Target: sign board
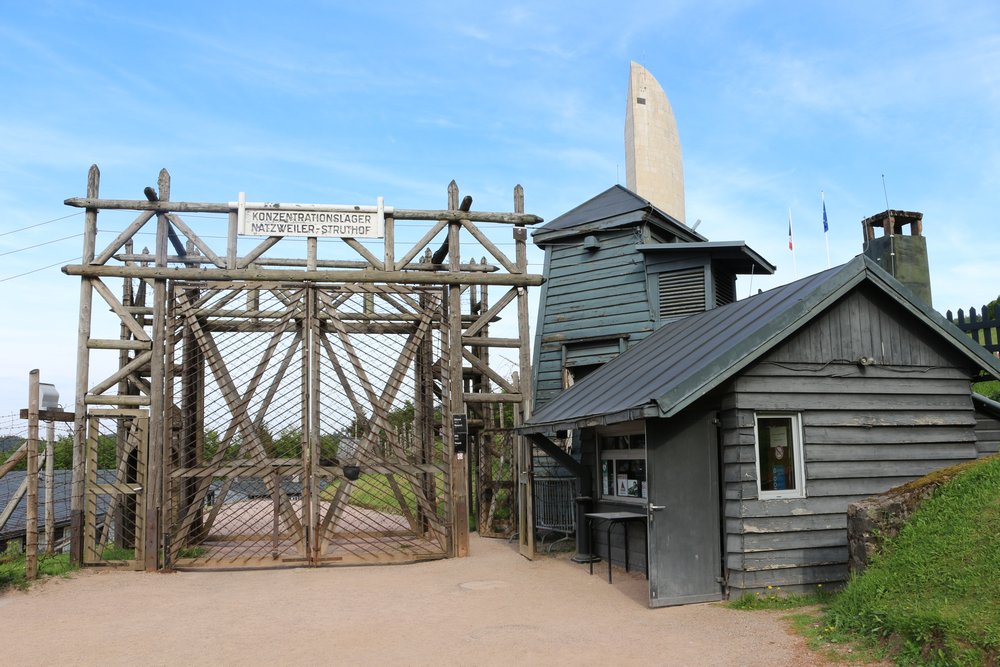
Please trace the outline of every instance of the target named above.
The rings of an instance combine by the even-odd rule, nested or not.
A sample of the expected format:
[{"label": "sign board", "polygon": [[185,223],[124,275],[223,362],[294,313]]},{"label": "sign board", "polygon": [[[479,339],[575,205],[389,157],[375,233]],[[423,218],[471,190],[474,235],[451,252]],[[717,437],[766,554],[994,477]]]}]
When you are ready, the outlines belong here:
[{"label": "sign board", "polygon": [[468,423],[466,414],[457,414],[452,416],[452,432],[454,451],[457,454],[463,454],[467,452],[468,438]]},{"label": "sign board", "polygon": [[380,238],[384,236],[385,214],[392,215],[392,208],[384,206],[381,196],[375,206],[272,203],[264,202],[246,202],[244,193],[240,193],[240,200],[229,204],[238,211],[238,231],[240,235],[261,236]]}]

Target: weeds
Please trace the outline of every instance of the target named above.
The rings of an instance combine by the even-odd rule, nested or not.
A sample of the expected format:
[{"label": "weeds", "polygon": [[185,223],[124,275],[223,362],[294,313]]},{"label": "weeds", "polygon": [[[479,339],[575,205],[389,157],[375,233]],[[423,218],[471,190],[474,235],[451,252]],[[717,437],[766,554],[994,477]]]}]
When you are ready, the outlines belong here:
[{"label": "weeds", "polygon": [[[21,590],[28,590],[30,583],[26,576],[26,559],[18,544],[12,542],[0,556],[0,592],[15,588]],[[38,555],[38,577],[63,576],[76,569],[70,562],[68,554],[58,554],[54,555]]]}]

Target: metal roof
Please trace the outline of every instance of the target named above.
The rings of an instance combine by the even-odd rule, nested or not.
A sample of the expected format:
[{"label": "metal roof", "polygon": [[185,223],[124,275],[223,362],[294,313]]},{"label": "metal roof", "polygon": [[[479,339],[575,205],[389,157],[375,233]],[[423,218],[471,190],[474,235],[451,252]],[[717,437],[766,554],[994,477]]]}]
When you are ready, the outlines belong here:
[{"label": "metal roof", "polygon": [[594,230],[631,224],[642,221],[648,214],[652,214],[651,221],[657,222],[679,236],[688,240],[705,241],[704,237],[655,206],[650,202],[620,185],[615,185],[605,191],[556,218],[531,233],[537,245],[553,238],[576,233],[584,233]]},{"label": "metal roof", "polygon": [[695,254],[702,253],[710,255],[713,260],[722,260],[736,272],[742,274],[763,274],[770,275],[775,272],[776,267],[751,248],[743,241],[723,241],[721,242],[699,242],[640,244],[635,246],[636,250],[649,254]]},{"label": "metal roof", "polygon": [[[56,469],[53,473],[53,498],[55,525],[68,525],[70,520],[72,479],[72,471]],[[10,539],[24,534],[26,529],[27,498],[25,493],[20,499],[5,525],[0,528],[0,539]],[[26,476],[26,472],[14,470],[0,479],[0,512],[6,507]],[[45,528],[45,505],[44,472],[39,477],[38,510],[37,518],[39,529]],[[98,483],[114,483],[117,474],[112,470],[98,470]],[[102,515],[106,512],[110,497],[102,494],[97,496],[96,502],[98,515]]]},{"label": "metal roof", "polygon": [[862,282],[874,285],[937,332],[969,360],[1000,379],[1000,362],[865,256],[860,255],[848,263],[727,305],[669,323],[549,402],[527,421],[521,432],[606,424],[643,417],[671,417],[764,355]]}]

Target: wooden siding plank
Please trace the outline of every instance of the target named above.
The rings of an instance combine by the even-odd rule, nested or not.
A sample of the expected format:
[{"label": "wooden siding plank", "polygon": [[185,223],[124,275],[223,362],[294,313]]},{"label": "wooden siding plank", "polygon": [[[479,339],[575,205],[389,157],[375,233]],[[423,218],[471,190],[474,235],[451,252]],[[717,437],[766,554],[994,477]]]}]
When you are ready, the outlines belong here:
[{"label": "wooden siding plank", "polygon": [[608,253],[628,251],[633,252],[637,244],[635,235],[629,229],[629,233],[613,234],[605,233],[601,235],[601,247],[596,251],[583,248],[582,239],[577,243],[571,245],[549,246],[552,258],[550,268],[561,268],[589,261],[597,255]]},{"label": "wooden siding plank", "polygon": [[820,530],[847,529],[846,512],[840,513],[783,516],[745,517],[742,522],[742,533],[747,534],[782,533],[815,531]]},{"label": "wooden siding plank", "polygon": [[[924,460],[841,462],[806,463],[807,489],[813,489],[819,480],[839,481],[854,477],[854,481],[864,478],[875,478],[879,479],[891,477],[918,478],[938,469],[968,461],[976,456],[965,458],[959,458],[928,461]],[[902,483],[897,481],[894,485]]]},{"label": "wooden siding plank", "polygon": [[778,362],[764,360],[749,367],[741,374],[741,378],[807,378],[822,381],[828,378],[862,381],[875,378],[895,380],[901,377],[920,380],[932,379],[939,380],[953,380],[957,382],[968,382],[968,376],[965,371],[951,367],[940,367],[922,366],[917,368],[892,366],[881,364],[862,368],[855,363],[839,362],[835,363],[801,362],[786,361]]},{"label": "wooden siding plank", "polygon": [[804,426],[805,441],[808,445],[815,444],[841,444],[845,445],[882,443],[887,444],[950,443],[975,442],[975,430],[970,426],[959,427],[945,426],[918,426],[910,427],[902,426],[875,428],[855,427],[812,427],[808,423]]},{"label": "wooden siding plank", "polygon": [[746,557],[755,552],[789,549],[797,549],[844,546],[846,542],[846,529],[831,529],[802,532],[780,533],[749,533],[742,535],[743,546]]},{"label": "wooden siding plank", "polygon": [[[781,410],[802,411],[826,409],[830,407],[830,396],[824,393],[804,394],[783,394],[748,392],[739,395],[739,407],[748,410]],[[892,408],[903,409],[918,409],[931,405],[937,410],[946,409],[971,409],[971,400],[969,396],[956,393],[951,395],[931,396],[924,394],[898,394],[890,396]],[[886,394],[862,393],[844,394],[837,397],[837,405],[846,411],[862,411],[871,409],[875,405],[885,406],[887,399]]]},{"label": "wooden siding plank", "polygon": [[848,568],[846,563],[835,565],[823,565],[804,567],[792,567],[780,569],[757,571],[741,571],[740,586],[734,586],[734,580],[730,580],[730,586],[745,589],[765,588],[771,586],[786,588],[795,585],[813,586],[820,584],[845,581],[848,576]]},{"label": "wooden siding plank", "polygon": [[567,321],[546,323],[545,329],[548,336],[562,333],[564,334],[572,332],[579,333],[583,330],[590,336],[597,336],[610,335],[605,332],[624,327],[625,332],[631,331],[639,325],[644,325],[649,321],[648,317],[640,313],[626,313],[619,315],[600,317],[591,317],[581,312],[579,317]]},{"label": "wooden siding plank", "polygon": [[[747,374],[737,381],[738,391],[746,393],[779,391],[783,393],[824,393],[835,395],[846,393],[874,393],[883,395],[882,399],[868,407],[884,407],[888,397],[893,397],[898,394],[957,395],[971,396],[967,379],[939,379],[922,377],[918,378],[907,375],[894,377],[859,376],[855,377],[807,377],[803,376],[783,377],[776,383],[777,378],[756,376]],[[933,399],[924,404],[934,406]]]},{"label": "wooden siding plank", "polygon": [[595,307],[580,307],[566,308],[559,312],[549,312],[544,319],[544,323],[547,329],[553,328],[563,323],[573,323],[583,319],[593,319],[598,318],[605,319],[635,314],[639,315],[628,319],[649,320],[648,306],[644,301],[639,302],[624,300],[620,303],[599,308]]},{"label": "wooden siding plank", "polygon": [[976,423],[974,416],[970,411],[940,410],[929,409],[912,411],[890,410],[875,410],[864,412],[837,410],[822,410],[808,411],[807,420],[809,426],[842,427],[920,426],[970,426]]},{"label": "wooden siding plank", "polygon": [[946,460],[975,458],[976,448],[970,443],[959,445],[932,443],[926,444],[906,444],[824,445],[810,442],[804,450],[806,463],[826,462],[869,461],[890,460],[894,461],[915,460],[941,461]]},{"label": "wooden siding plank", "polygon": [[876,495],[903,484],[917,477],[912,475],[875,477],[842,479],[817,479],[807,480],[806,491],[809,496],[814,497],[849,495]]},{"label": "wooden siding plank", "polygon": [[849,504],[868,497],[864,495],[854,495],[852,496],[840,496],[817,498],[787,499],[731,501],[727,502],[727,514],[730,510],[729,506],[733,505],[733,511],[738,511],[739,515],[750,518],[785,516],[800,516],[826,514],[846,513]]},{"label": "wooden siding plank", "polygon": [[602,290],[589,289],[583,292],[573,295],[572,299],[567,295],[558,299],[543,312],[543,320],[552,315],[561,315],[579,310],[595,310],[630,304],[640,304],[648,309],[648,299],[645,291],[631,290],[620,290],[612,293],[610,289]]},{"label": "wooden siding plank", "polygon": [[849,556],[847,545],[832,547],[776,550],[767,552],[756,552],[743,558],[743,570],[748,572],[753,571],[761,571],[800,566],[839,565],[847,562]]},{"label": "wooden siding plank", "polygon": [[599,261],[595,260],[578,263],[562,267],[558,271],[552,270],[552,285],[580,284],[608,275],[622,275],[631,274],[640,275],[645,281],[645,272],[641,257],[624,255]]},{"label": "wooden siding plank", "polygon": [[640,282],[642,272],[632,272],[617,268],[613,268],[604,271],[577,278],[571,282],[561,278],[553,281],[547,290],[550,300],[549,309],[554,301],[555,305],[565,301],[575,301],[582,297],[593,299],[600,295],[606,298],[625,293],[644,294],[646,290],[645,281]]}]

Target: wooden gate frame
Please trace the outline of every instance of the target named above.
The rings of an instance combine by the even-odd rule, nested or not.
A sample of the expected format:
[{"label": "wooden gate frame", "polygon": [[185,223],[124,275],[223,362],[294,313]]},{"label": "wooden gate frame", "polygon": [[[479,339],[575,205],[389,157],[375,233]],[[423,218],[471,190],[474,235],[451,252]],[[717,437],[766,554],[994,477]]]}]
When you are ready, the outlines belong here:
[{"label": "wooden gate frame", "polygon": [[[516,404],[519,419],[526,419],[531,412],[530,357],[527,287],[542,285],[543,276],[527,271],[527,227],[543,220],[525,212],[522,187],[514,187],[514,213],[475,212],[468,196],[460,207],[456,182],[449,184],[447,210],[385,209],[384,256],[379,258],[354,238],[342,238],[343,243],[357,253],[358,260],[319,260],[317,237],[306,237],[306,258],[268,257],[267,251],[286,237],[271,235],[242,257],[238,252],[238,203],[170,202],[170,174],[160,170],[156,190],[147,186],[144,200],[100,199],[100,170],[93,164],[88,173],[86,197],[65,199],[68,206],[86,209],[81,264],[63,266],[64,274],[81,277],[77,359],[72,506],[72,561],[84,563],[85,427],[89,411],[103,408],[149,409],[149,447],[147,455],[142,540],[143,567],[148,571],[159,570],[163,533],[164,458],[169,439],[168,404],[165,383],[167,306],[168,286],[172,280],[411,284],[447,287],[446,355],[439,371],[450,392],[444,422],[445,439],[450,449],[454,539],[450,556],[468,555],[468,458],[454,450],[453,416],[506,403]],[[217,254],[180,216],[187,213],[228,213],[226,252]],[[103,250],[96,249],[97,217],[100,210],[136,210],[136,218]],[[95,292],[120,319],[120,339],[92,338],[91,331]],[[433,222],[423,236],[397,259],[394,226],[396,219]],[[91,350],[118,350],[119,368],[94,385],[90,384]],[[489,366],[490,348],[518,349],[518,380],[511,381]],[[516,301],[518,337],[501,339],[488,333],[498,314]],[[485,223],[513,225],[514,260],[498,248],[480,227]],[[480,245],[499,266],[482,261],[461,262],[460,248],[463,235]],[[134,252],[134,236],[155,217],[155,251]],[[491,306],[486,307],[486,287],[503,286],[510,288]],[[116,296],[104,281],[114,278],[123,280],[121,298]],[[448,234],[435,254],[429,246],[443,230]],[[469,314],[462,314],[462,292],[470,291]],[[147,304],[147,286],[151,288],[151,303]],[[178,232],[188,240],[184,246]]]}]

